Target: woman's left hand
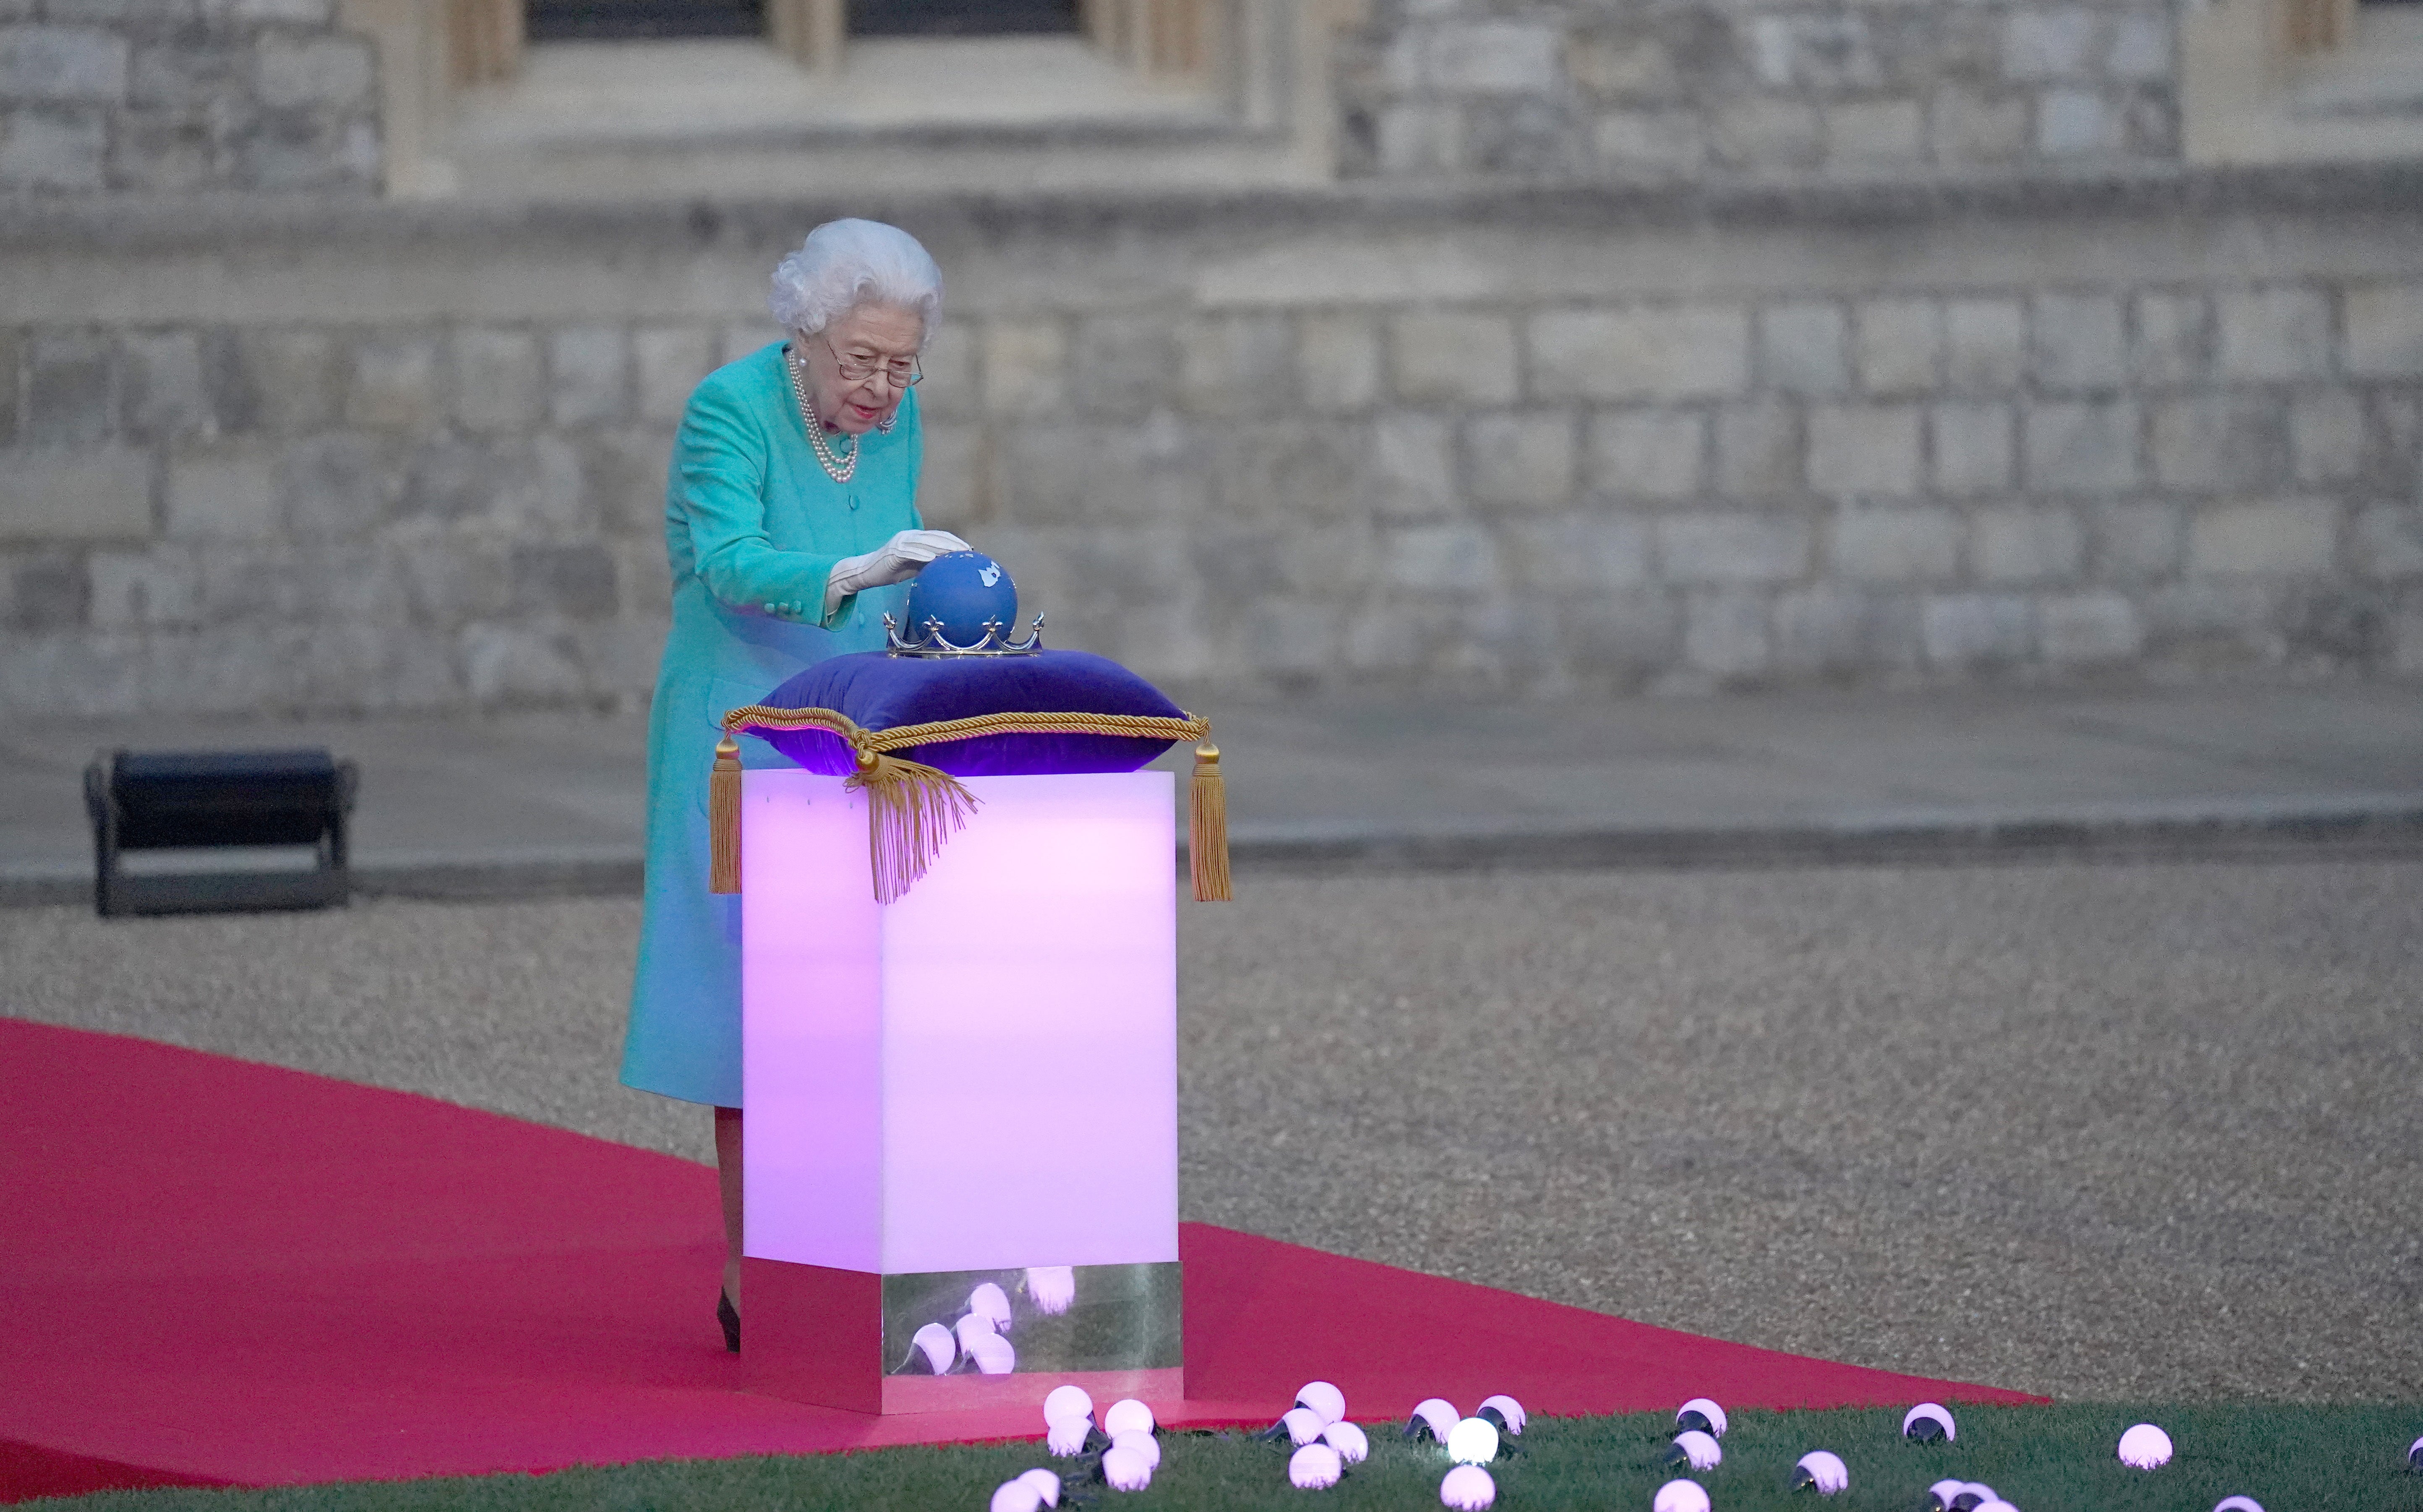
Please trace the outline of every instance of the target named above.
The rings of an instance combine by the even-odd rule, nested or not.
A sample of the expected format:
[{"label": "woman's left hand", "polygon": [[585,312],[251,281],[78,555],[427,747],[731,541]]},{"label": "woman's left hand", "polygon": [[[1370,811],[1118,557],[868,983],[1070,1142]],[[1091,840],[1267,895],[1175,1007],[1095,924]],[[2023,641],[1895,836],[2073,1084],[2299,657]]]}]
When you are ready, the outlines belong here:
[{"label": "woman's left hand", "polygon": [[841,559],[829,576],[825,598],[825,611],[828,618],[838,606],[842,599],[865,589],[900,583],[914,577],[925,565],[942,555],[971,550],[969,544],[949,531],[914,528],[899,532],[875,552]]}]

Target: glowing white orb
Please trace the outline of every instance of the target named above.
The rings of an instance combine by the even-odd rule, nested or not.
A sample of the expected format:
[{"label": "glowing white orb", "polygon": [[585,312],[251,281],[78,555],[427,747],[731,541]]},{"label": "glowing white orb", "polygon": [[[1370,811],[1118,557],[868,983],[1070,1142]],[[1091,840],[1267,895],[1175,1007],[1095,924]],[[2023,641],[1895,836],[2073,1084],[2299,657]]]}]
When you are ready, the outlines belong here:
[{"label": "glowing white orb", "polygon": [[1927,1439],[1939,1434],[1946,1442],[1956,1439],[1956,1425],[1949,1410],[1936,1403],[1922,1403],[1909,1410],[1903,1420],[1902,1432],[1905,1438]]},{"label": "glowing white orb", "polygon": [[1510,1395],[1497,1394],[1486,1397],[1476,1410],[1476,1415],[1485,1415],[1494,1410],[1502,1421],[1505,1432],[1512,1436],[1520,1436],[1524,1430],[1527,1419],[1525,1410],[1519,1402]]},{"label": "glowing white orb", "polygon": [[1154,1471],[1142,1454],[1133,1449],[1115,1446],[1102,1453],[1101,1468],[1104,1480],[1115,1489],[1122,1491],[1135,1491],[1148,1487]]},{"label": "glowing white orb", "polygon": [[974,1340],[982,1337],[998,1337],[990,1319],[982,1314],[971,1313],[959,1318],[954,1329],[957,1343],[962,1352],[971,1354],[974,1352]]},{"label": "glowing white orb", "polygon": [[990,1320],[997,1331],[1007,1331],[1013,1327],[1013,1317],[1006,1294],[997,1284],[989,1282],[978,1284],[970,1294],[969,1306],[972,1313],[983,1315]]},{"label": "glowing white orb", "polygon": [[1154,1415],[1148,1405],[1136,1398],[1126,1398],[1113,1404],[1103,1415],[1101,1422],[1104,1431],[1115,1439],[1125,1432],[1153,1433],[1157,1425]]},{"label": "glowing white orb", "polygon": [[1696,1413],[1706,1425],[1705,1431],[1715,1437],[1721,1438],[1727,1430],[1728,1423],[1725,1410],[1712,1399],[1701,1397],[1688,1400],[1678,1410],[1676,1419],[1678,1425],[1690,1426],[1684,1421],[1687,1416]]},{"label": "glowing white orb", "polygon": [[2216,1504],[2213,1512],[2263,1512],[2261,1505],[2252,1498],[2241,1495],[2232,1495]]},{"label": "glowing white orb", "polygon": [[1294,1450],[1288,1465],[1291,1483],[1299,1488],[1319,1489],[1335,1486],[1343,1474],[1343,1462],[1336,1450],[1325,1443],[1313,1443]]},{"label": "glowing white orb", "polygon": [[1848,1485],[1847,1469],[1843,1460],[1833,1453],[1820,1450],[1808,1453],[1797,1461],[1796,1470],[1806,1476],[1806,1482],[1821,1495],[1829,1496],[1844,1490]]},{"label": "glowing white orb", "polygon": [[1653,1512],[1710,1512],[1710,1502],[1707,1492],[1698,1483],[1686,1479],[1677,1479],[1667,1483],[1658,1489],[1653,1501]]},{"label": "glowing white orb", "polygon": [[1161,1450],[1156,1438],[1149,1431],[1131,1430],[1112,1434],[1110,1447],[1129,1449],[1142,1456],[1150,1469],[1157,1470],[1161,1462]]},{"label": "glowing white orb", "polygon": [[1370,1451],[1368,1438],[1363,1429],[1352,1423],[1340,1421],[1330,1424],[1322,1430],[1322,1441],[1336,1450],[1343,1462],[1349,1464],[1360,1463],[1367,1458]]},{"label": "glowing white orb", "polygon": [[1043,1504],[1048,1506],[1057,1506],[1062,1489],[1061,1477],[1055,1473],[1046,1468],[1037,1467],[1021,1473],[1018,1479],[1035,1488],[1038,1493]]},{"label": "glowing white orb", "polygon": [[1283,1414],[1280,1422],[1287,1431],[1291,1442],[1293,1446],[1300,1447],[1317,1441],[1326,1425],[1316,1412],[1305,1408],[1295,1408]]},{"label": "glowing white orb", "polygon": [[1070,1457],[1081,1454],[1093,1428],[1091,1417],[1062,1418],[1049,1425],[1046,1442],[1049,1453],[1059,1457]]},{"label": "glowing white orb", "polygon": [[1955,1508],[1964,1508],[1964,1512],[1974,1512],[1974,1507],[2001,1499],[1992,1488],[1985,1483],[1964,1482],[1959,1486],[1953,1499]]},{"label": "glowing white orb", "polygon": [[1449,1457],[1459,1463],[1486,1464],[1495,1459],[1499,1446],[1499,1436],[1496,1426],[1485,1419],[1473,1417],[1462,1420],[1450,1429],[1446,1441]]},{"label": "glowing white orb", "polygon": [[2418,1437],[2407,1453],[2407,1463],[2418,1473],[2423,1473],[2423,1437]]},{"label": "glowing white orb", "polygon": [[1413,1409],[1412,1419],[1424,1425],[1433,1439],[1444,1444],[1448,1434],[1462,1418],[1452,1405],[1441,1398],[1430,1398],[1419,1403]]},{"label": "glowing white orb", "polygon": [[1043,1409],[1047,1425],[1055,1424],[1069,1418],[1092,1418],[1094,1408],[1092,1397],[1084,1388],[1071,1384],[1065,1384],[1053,1390],[1045,1399]]},{"label": "glowing white orb", "polygon": [[931,1373],[937,1376],[946,1374],[955,1362],[958,1355],[958,1343],[952,1331],[939,1324],[927,1324],[918,1330],[912,1337],[912,1344],[927,1362]]},{"label": "glowing white orb", "polygon": [[1449,1471],[1441,1483],[1440,1497],[1442,1504],[1460,1512],[1479,1512],[1494,1504],[1496,1491],[1494,1480],[1486,1471],[1477,1465],[1460,1464]]},{"label": "glowing white orb", "polygon": [[2141,1423],[2127,1429],[2118,1441],[2117,1457],[2125,1464],[2136,1469],[2150,1470],[2165,1465],[2173,1455],[2173,1441],[2164,1430],[2152,1424]]},{"label": "glowing white orb", "polygon": [[1966,1483],[1954,1478],[1938,1481],[1928,1488],[1932,1512],[1950,1512],[1953,1502]]},{"label": "glowing white orb", "polygon": [[1322,1380],[1307,1382],[1295,1395],[1295,1404],[1318,1413],[1325,1425],[1341,1421],[1345,1415],[1345,1400],[1342,1391],[1332,1383]]},{"label": "glowing white orb", "polygon": [[987,1377],[1013,1374],[1016,1367],[1016,1350],[1007,1340],[987,1331],[967,1343],[966,1351],[975,1363],[979,1372]]},{"label": "glowing white orb", "polygon": [[1700,1472],[1715,1468],[1722,1462],[1722,1452],[1716,1439],[1708,1433],[1693,1430],[1687,1430],[1675,1436],[1674,1446],[1682,1450],[1691,1469]]},{"label": "glowing white orb", "polygon": [[1029,1268],[1025,1274],[1025,1289],[1039,1312],[1051,1315],[1065,1314],[1072,1304],[1075,1287],[1073,1267],[1054,1267]]},{"label": "glowing white orb", "polygon": [[989,1512],[1039,1512],[1044,1504],[1036,1488],[1021,1479],[1015,1479],[1005,1483],[996,1488],[989,1504]]}]

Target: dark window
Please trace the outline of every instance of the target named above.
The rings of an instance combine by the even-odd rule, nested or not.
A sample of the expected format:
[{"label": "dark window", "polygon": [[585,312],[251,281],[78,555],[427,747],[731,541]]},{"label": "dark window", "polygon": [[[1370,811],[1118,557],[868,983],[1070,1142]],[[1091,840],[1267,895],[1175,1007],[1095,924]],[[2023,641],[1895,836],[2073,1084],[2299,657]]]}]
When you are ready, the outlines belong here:
[{"label": "dark window", "polygon": [[949,36],[1073,32],[1080,28],[1075,0],[847,0],[848,31],[855,36]]},{"label": "dark window", "polygon": [[529,38],[534,41],[590,39],[641,39],[689,37],[757,37],[766,32],[762,0],[528,0],[527,25]]}]

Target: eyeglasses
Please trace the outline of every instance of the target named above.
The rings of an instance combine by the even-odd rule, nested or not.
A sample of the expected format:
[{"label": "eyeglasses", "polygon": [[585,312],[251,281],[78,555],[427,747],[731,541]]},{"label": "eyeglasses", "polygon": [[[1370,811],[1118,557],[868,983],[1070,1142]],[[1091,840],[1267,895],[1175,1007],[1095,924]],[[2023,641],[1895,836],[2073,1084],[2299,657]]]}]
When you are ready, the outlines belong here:
[{"label": "eyeglasses", "polygon": [[840,379],[848,384],[863,383],[881,371],[895,389],[904,389],[922,382],[922,371],[916,356],[868,361],[846,354],[832,345],[830,339],[820,335],[817,339],[825,343],[834,358]]}]

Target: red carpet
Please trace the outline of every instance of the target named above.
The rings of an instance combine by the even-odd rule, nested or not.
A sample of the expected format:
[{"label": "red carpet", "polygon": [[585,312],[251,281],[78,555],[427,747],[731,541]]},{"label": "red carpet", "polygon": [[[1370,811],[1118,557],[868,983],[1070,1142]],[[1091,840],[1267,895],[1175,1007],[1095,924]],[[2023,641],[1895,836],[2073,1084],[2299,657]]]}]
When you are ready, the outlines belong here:
[{"label": "red carpet", "polygon": [[[889,1443],[1040,1437],[1027,1410],[874,1419],[748,1394],[711,1324],[719,1258],[712,1172],[680,1160],[415,1096],[142,1042],[0,1019],[0,1500],[168,1484],[265,1485],[533,1470],[657,1457],[814,1452]],[[1183,1231],[1192,1401],[1157,1405],[1173,1424],[1269,1422],[1310,1377],[1337,1380],[1360,1418],[1396,1417],[1431,1394],[1465,1403],[1508,1390],[1537,1412],[1570,1413],[1669,1408],[1696,1394],[1741,1407],[2035,1399],[1750,1348],[1192,1223]]]}]

